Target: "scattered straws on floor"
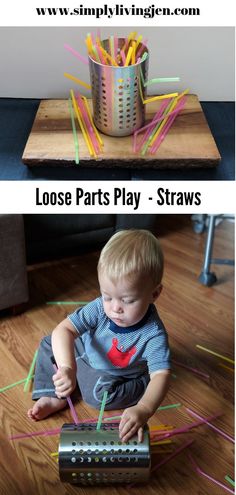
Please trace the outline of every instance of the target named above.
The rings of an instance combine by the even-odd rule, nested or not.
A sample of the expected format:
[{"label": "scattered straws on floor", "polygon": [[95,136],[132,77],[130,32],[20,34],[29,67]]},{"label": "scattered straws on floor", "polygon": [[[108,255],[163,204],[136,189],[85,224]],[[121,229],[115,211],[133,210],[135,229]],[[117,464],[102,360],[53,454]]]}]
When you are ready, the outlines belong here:
[{"label": "scattered straws on floor", "polygon": [[226,475],[225,478],[225,480],[229,482],[234,488],[235,486],[235,481],[228,475]]},{"label": "scattered straws on floor", "polygon": [[221,363],[218,363],[218,365],[225,369],[226,369],[231,372],[234,373],[234,369]]},{"label": "scattered straws on floor", "polygon": [[196,462],[190,454],[188,454],[190,460],[196,472],[201,475],[205,477],[222,488],[230,493],[234,494],[234,490],[232,490],[227,486],[222,483],[206,473],[198,466]]},{"label": "scattered straws on floor", "polygon": [[[163,465],[170,461],[175,457],[180,454],[183,450],[189,447],[194,441],[195,440],[192,440],[188,441],[173,452],[169,456],[165,458],[161,461],[154,465],[151,469],[151,473],[155,471]],[[129,485],[129,488],[131,488],[137,484],[135,483],[131,483],[133,484]]]},{"label": "scattered straws on floor", "polygon": [[[5,391],[14,387],[21,384],[25,383],[27,380],[27,378],[23,379],[22,379],[18,381],[8,385],[0,389],[0,393],[5,392]],[[32,375],[31,378],[33,379],[35,375]]]},{"label": "scattered straws on floor", "polygon": [[51,436],[59,434],[61,432],[61,428],[57,428],[53,429],[40,431],[36,431],[29,433],[24,433],[10,436],[9,439],[12,440],[16,440],[26,438],[31,438],[37,436]]},{"label": "scattered straws on floor", "polygon": [[160,406],[158,409],[158,411],[162,410],[166,410],[168,409],[181,407],[183,405],[180,403],[175,403],[177,404],[172,404],[164,406]]},{"label": "scattered straws on floor", "polygon": [[188,441],[173,452],[168,458],[164,459],[157,464],[152,467],[151,472],[151,473],[156,470],[163,465],[168,462],[179,454],[186,448],[190,446],[194,441],[195,440],[191,440],[189,441]]},{"label": "scattered straws on floor", "polygon": [[197,374],[206,378],[209,378],[209,374],[203,372],[198,370],[197,369],[184,364],[179,362],[175,360],[172,360],[173,363],[178,366],[186,369],[193,372],[193,373]]},{"label": "scattered straws on floor", "polygon": [[89,301],[58,301],[49,301],[45,303],[48,305],[73,305],[77,304],[75,305],[80,305],[80,306],[88,304]]},{"label": "scattered straws on floor", "polygon": [[191,410],[190,408],[186,407],[187,412],[191,415],[201,420],[204,420],[206,424],[210,427],[215,431],[225,438],[233,443],[235,443],[235,439],[231,436],[225,433],[225,432],[213,425],[205,418],[201,416],[197,413]]},{"label": "scattered straws on floor", "polygon": [[24,388],[24,392],[28,391],[29,389],[30,381],[32,380],[33,374],[34,369],[37,357],[38,351],[39,350],[36,350],[32,361],[28,375],[25,382]]},{"label": "scattered straws on floor", "polygon": [[235,363],[235,361],[227,357],[216,352],[204,347],[200,345],[196,345],[197,348],[204,351],[209,353],[220,358],[233,364]]},{"label": "scattered straws on floor", "polygon": [[161,438],[159,436],[159,439],[164,439],[167,438],[180,434],[188,432],[192,429],[204,424],[208,423],[207,422],[217,418],[222,415],[219,413],[212,416],[203,419],[184,426],[173,430],[170,432],[164,433],[166,432],[159,432],[153,433],[153,438],[161,434]]}]

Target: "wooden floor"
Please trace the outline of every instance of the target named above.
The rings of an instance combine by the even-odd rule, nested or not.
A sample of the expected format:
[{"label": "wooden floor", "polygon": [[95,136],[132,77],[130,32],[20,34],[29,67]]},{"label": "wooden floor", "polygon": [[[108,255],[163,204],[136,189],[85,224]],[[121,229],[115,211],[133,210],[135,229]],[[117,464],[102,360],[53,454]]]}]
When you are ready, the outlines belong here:
[{"label": "wooden floor", "polygon": [[[234,373],[226,367],[232,368],[232,364],[197,348],[198,344],[234,360],[234,268],[223,265],[213,267],[219,282],[212,288],[201,286],[198,281],[203,257],[205,235],[193,233],[191,218],[183,215],[177,216],[159,216],[158,234],[161,240],[166,260],[163,292],[158,302],[159,312],[168,330],[173,359],[210,375],[207,379],[174,364],[170,390],[162,405],[181,403],[181,407],[158,412],[149,422],[151,426],[161,423],[167,423],[179,427],[196,420],[185,411],[188,406],[203,416],[210,416],[219,413],[223,414],[212,423],[233,436],[234,415],[233,411]],[[2,387],[26,377],[35,351],[42,336],[48,334],[58,322],[73,310],[74,306],[56,306],[46,305],[46,301],[88,301],[99,295],[96,274],[96,265],[99,253],[95,252],[70,259],[37,265],[29,267],[30,301],[28,309],[20,316],[2,315],[0,323],[0,383]],[[11,441],[7,438],[11,435],[59,427],[65,422],[72,422],[68,409],[41,422],[34,423],[27,419],[26,412],[31,404],[31,393],[23,393],[23,384],[0,394],[0,494],[49,495],[91,494],[95,492],[93,487],[79,487],[61,483],[58,474],[58,464],[49,454],[57,450],[59,436],[37,437]],[[200,468],[232,490],[232,486],[223,478],[228,475],[234,478],[233,444],[204,424],[187,433],[173,437],[171,447],[174,451],[188,440],[195,440],[190,447],[152,473],[149,484],[145,485],[104,487],[96,488],[97,494],[125,495],[129,493],[152,495],[157,493],[161,495],[187,494],[196,495],[222,495],[225,491],[195,471],[188,457],[190,451]],[[234,254],[234,224],[226,221],[217,226],[213,253],[215,258],[232,258]],[[98,412],[82,403],[76,405],[79,418],[97,417]],[[153,466],[169,455],[163,452],[152,456]]]}]

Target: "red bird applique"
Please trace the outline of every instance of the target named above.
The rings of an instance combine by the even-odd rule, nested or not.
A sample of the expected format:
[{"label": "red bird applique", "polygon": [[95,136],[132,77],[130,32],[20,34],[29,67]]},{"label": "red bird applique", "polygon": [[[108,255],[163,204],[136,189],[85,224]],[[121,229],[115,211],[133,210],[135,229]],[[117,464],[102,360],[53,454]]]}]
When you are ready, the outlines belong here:
[{"label": "red bird applique", "polygon": [[112,346],[110,350],[108,351],[107,355],[111,363],[115,366],[123,368],[127,366],[128,366],[132,356],[136,353],[136,348],[135,346],[131,348],[127,351],[123,351],[123,346],[121,346],[119,350],[118,345],[118,339],[113,337],[112,342]]}]

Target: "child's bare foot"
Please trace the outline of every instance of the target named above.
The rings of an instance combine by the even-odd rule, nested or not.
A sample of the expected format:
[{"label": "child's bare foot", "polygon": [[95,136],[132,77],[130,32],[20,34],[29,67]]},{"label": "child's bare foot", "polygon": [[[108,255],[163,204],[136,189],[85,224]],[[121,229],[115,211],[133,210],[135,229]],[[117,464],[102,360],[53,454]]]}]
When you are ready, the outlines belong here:
[{"label": "child's bare foot", "polygon": [[34,405],[31,409],[28,410],[27,415],[30,419],[35,421],[40,420],[41,420],[54,413],[62,409],[66,406],[67,402],[66,399],[60,399],[53,397],[41,397]]}]

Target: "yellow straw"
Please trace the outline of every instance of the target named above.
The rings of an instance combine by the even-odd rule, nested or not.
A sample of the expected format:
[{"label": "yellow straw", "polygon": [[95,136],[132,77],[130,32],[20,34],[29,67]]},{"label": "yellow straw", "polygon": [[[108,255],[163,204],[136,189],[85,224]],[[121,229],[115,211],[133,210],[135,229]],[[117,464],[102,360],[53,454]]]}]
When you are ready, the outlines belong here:
[{"label": "yellow straw", "polygon": [[105,58],[110,61],[110,63],[114,66],[118,67],[118,64],[117,63],[105,49],[101,46],[100,47],[100,48]]},{"label": "yellow straw", "polygon": [[137,35],[137,32],[134,31],[133,33],[132,31],[128,37],[129,42],[131,39],[135,39]]},{"label": "yellow straw", "polygon": [[172,441],[170,440],[163,440],[159,441],[151,442],[151,445],[162,445],[172,443]]},{"label": "yellow straw", "polygon": [[121,52],[126,50],[126,49],[129,44],[130,40],[136,38],[137,32],[131,32],[128,36],[126,40],[125,41],[125,42],[120,51],[120,53],[117,58],[118,61],[122,60],[121,59]]},{"label": "yellow straw", "polygon": [[234,360],[231,359],[215,352],[208,349],[200,345],[196,345],[196,347],[211,354],[213,354],[213,355],[218,357],[224,360],[233,364],[234,364]]},{"label": "yellow straw", "polygon": [[102,63],[101,62],[99,55],[95,46],[93,44],[92,46],[92,54],[94,55],[95,59],[98,63]]},{"label": "yellow straw", "polygon": [[87,131],[86,130],[83,123],[83,119],[81,117],[79,109],[76,102],[75,96],[73,90],[70,90],[72,100],[74,109],[80,126],[85,140],[91,156],[94,156],[95,154],[91,146]]},{"label": "yellow straw", "polygon": [[166,430],[170,430],[174,428],[173,427],[172,425],[157,425],[155,426],[151,426],[150,429],[151,433],[152,431],[156,431],[160,430],[162,431]]},{"label": "yellow straw", "polygon": [[51,455],[51,457],[56,457],[60,454],[57,452],[53,452],[49,455]]},{"label": "yellow straw", "polygon": [[78,138],[76,130],[74,115],[74,113],[72,105],[71,98],[68,99],[69,105],[69,109],[71,120],[72,129],[74,142],[75,154],[75,160],[76,164],[79,164],[79,145]]},{"label": "yellow straw", "polygon": [[86,44],[89,52],[93,51],[92,50],[92,44],[93,46],[91,35],[92,34],[88,33],[85,41]]},{"label": "yellow straw", "polygon": [[234,373],[234,369],[227,366],[221,363],[218,363],[218,365]]},{"label": "yellow straw", "polygon": [[[168,119],[168,114],[163,120],[161,124],[154,135],[150,141],[149,146],[151,147],[154,142],[156,138],[160,133],[161,131]],[[178,100],[184,96],[189,90],[187,89],[177,96],[170,106],[169,111],[168,113],[172,111],[176,106],[178,102]]]},{"label": "yellow straw", "polygon": [[141,35],[137,38],[137,42],[136,49],[136,51],[143,38],[143,36]]},{"label": "yellow straw", "polygon": [[178,93],[172,93],[170,94],[160,95],[152,97],[147,99],[143,99],[143,102],[144,104],[159,100],[170,98],[177,97],[178,95]]},{"label": "yellow straw", "polygon": [[64,76],[82,86],[86,88],[87,89],[91,90],[91,85],[87,84],[89,83],[84,82],[81,80],[70,74],[66,73],[64,73]]},{"label": "yellow straw", "polygon": [[131,58],[133,50],[133,47],[131,47],[133,46],[129,47],[128,53],[126,59],[124,66],[125,66],[125,67],[129,65]]},{"label": "yellow straw", "polygon": [[[149,143],[150,148],[151,147],[153,143],[156,139],[157,137],[160,133],[162,129],[167,121],[169,117],[168,116],[163,119],[163,120],[155,133]],[[169,108],[169,112],[168,113],[172,111],[175,107],[177,104],[177,99],[175,99],[172,103]]]},{"label": "yellow straw", "polygon": [[100,145],[100,149],[104,144],[101,138],[95,125],[94,124],[91,113],[88,103],[87,99],[86,97],[81,95],[82,100],[83,99],[88,113],[89,119]]}]

